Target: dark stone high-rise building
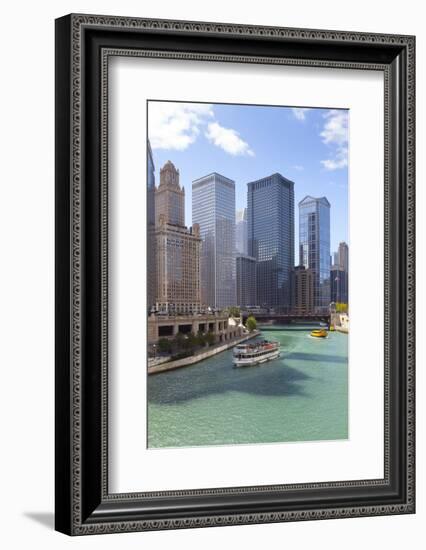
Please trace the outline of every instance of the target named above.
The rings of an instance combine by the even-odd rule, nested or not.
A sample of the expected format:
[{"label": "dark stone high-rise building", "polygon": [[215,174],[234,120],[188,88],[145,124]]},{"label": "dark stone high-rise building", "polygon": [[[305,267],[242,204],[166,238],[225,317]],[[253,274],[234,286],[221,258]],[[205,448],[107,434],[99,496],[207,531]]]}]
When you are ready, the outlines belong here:
[{"label": "dark stone high-rise building", "polygon": [[256,282],[256,261],[253,257],[237,254],[236,259],[236,280],[237,306],[244,308],[244,307],[257,305]]},{"label": "dark stone high-rise building", "polygon": [[331,301],[337,303],[348,303],[348,272],[343,269],[340,265],[332,266],[330,273],[331,291]]},{"label": "dark stone high-rise building", "polygon": [[349,269],[349,251],[348,246],[346,242],[341,242],[339,243],[338,254],[338,262],[337,262],[342,268],[342,269],[348,273]]},{"label": "dark stone high-rise building", "polygon": [[247,214],[248,232],[248,254],[257,260],[257,297],[258,305],[283,311],[288,311],[291,306],[292,293],[291,288],[292,272],[294,265],[294,183],[276,172],[270,176],[248,183],[248,210]]},{"label": "dark stone high-rise building", "polygon": [[331,296],[331,301],[333,302],[348,303],[349,297],[348,281],[349,273],[349,249],[346,242],[343,241],[339,243],[338,251],[334,255],[334,263],[331,268],[330,274]]},{"label": "dark stone high-rise building", "polygon": [[156,299],[156,249],[155,226],[155,168],[150,143],[148,139],[147,146],[147,308],[149,313],[155,305]]},{"label": "dark stone high-rise building", "polygon": [[314,311],[314,273],[309,269],[307,269],[303,266],[298,266],[294,268],[293,275],[293,282],[292,286],[293,292],[293,301],[292,306],[293,312],[300,315],[309,314]]},{"label": "dark stone high-rise building", "polygon": [[303,200],[299,202],[299,264],[312,271],[314,275],[314,305],[316,312],[322,312],[328,309],[331,300],[330,283],[330,204],[326,197],[316,198],[307,195]]}]

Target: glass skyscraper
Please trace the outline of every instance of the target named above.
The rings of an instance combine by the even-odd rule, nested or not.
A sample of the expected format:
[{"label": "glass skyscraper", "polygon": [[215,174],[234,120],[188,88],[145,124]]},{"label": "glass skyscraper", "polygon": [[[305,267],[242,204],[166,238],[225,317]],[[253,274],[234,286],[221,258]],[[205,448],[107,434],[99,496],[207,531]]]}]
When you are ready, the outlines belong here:
[{"label": "glass skyscraper", "polygon": [[247,226],[247,208],[240,209],[242,210],[237,210],[236,215],[236,250],[237,254],[246,255],[248,254],[248,249]]},{"label": "glass skyscraper", "polygon": [[321,312],[327,310],[331,301],[330,280],[330,204],[326,197],[315,198],[307,195],[303,200],[299,202],[299,265],[303,266],[307,269],[311,269],[314,275],[314,307],[317,312]]},{"label": "glass skyscraper", "polygon": [[277,173],[270,176],[248,183],[248,253],[257,260],[257,304],[263,307],[275,308],[280,311],[288,311],[291,306],[291,290],[292,272],[294,265],[294,183]]},{"label": "glass skyscraper", "polygon": [[236,305],[236,274],[235,251],[235,182],[217,173],[213,173],[192,182],[192,222],[199,225],[202,240],[201,255],[201,299],[204,306],[215,308],[221,308]]}]

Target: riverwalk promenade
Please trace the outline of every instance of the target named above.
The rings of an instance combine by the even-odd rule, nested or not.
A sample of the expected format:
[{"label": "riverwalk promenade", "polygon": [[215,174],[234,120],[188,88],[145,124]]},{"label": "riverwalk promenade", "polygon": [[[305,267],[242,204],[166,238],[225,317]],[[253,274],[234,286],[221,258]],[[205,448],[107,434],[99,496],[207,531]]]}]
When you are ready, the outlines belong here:
[{"label": "riverwalk promenade", "polygon": [[176,360],[163,362],[159,364],[151,366],[148,365],[148,374],[155,374],[166,371],[172,370],[191,365],[218,354],[240,343],[248,340],[260,334],[260,331],[256,330],[245,334],[239,337],[225,343],[220,343],[205,349],[200,350],[191,356]]}]

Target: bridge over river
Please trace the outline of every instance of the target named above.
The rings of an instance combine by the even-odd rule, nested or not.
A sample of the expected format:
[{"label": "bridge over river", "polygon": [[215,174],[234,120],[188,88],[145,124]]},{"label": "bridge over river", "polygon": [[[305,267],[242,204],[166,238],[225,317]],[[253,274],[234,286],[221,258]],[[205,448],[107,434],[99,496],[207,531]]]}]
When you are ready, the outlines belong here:
[{"label": "bridge over river", "polygon": [[326,323],[329,328],[330,325],[331,317],[329,313],[323,314],[308,314],[286,313],[267,313],[255,312],[251,313],[247,312],[241,312],[242,318],[244,323],[249,315],[253,315],[259,324],[285,324],[315,322],[322,323]]}]

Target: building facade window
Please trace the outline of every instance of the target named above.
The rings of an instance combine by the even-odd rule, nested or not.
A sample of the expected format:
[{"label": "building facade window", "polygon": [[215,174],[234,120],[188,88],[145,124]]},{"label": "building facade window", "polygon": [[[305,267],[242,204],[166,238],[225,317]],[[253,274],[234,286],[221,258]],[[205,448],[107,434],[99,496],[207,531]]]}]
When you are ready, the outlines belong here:
[{"label": "building facade window", "polygon": [[299,264],[312,271],[314,276],[314,307],[317,312],[325,311],[329,306],[331,300],[330,283],[330,203],[325,197],[317,198],[308,196],[299,202]]},{"label": "building facade window", "polygon": [[202,241],[201,250],[201,299],[204,306],[215,308],[223,308],[236,305],[236,276],[235,253],[235,182],[217,173],[213,173],[192,182],[192,218],[194,223],[198,224]]},{"label": "building facade window", "polygon": [[156,216],[155,233],[156,263],[155,269],[156,281],[156,292],[155,309],[160,312],[172,314],[181,313],[195,313],[199,311],[201,306],[200,277],[200,254],[201,240],[198,227],[195,223],[189,230],[184,224],[185,213],[184,208],[185,193],[179,182],[179,172],[169,160],[160,171],[160,185],[155,191],[155,212]]},{"label": "building facade window", "polygon": [[257,300],[259,306],[286,311],[291,308],[291,276],[294,265],[294,183],[281,175],[277,173],[263,179],[248,183],[247,219],[248,227],[248,251],[250,256],[255,258],[257,263]]}]

